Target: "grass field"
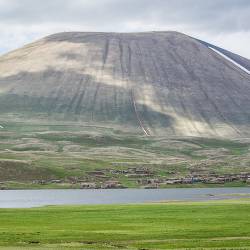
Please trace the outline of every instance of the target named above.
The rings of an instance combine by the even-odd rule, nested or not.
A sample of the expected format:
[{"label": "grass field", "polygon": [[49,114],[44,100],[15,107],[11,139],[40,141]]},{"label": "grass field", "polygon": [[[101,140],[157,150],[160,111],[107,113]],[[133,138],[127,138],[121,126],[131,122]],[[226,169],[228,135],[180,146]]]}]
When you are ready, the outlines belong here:
[{"label": "grass field", "polygon": [[130,205],[104,205],[82,206],[56,206],[27,209],[0,209],[0,249],[139,249],[213,249],[250,249],[250,200],[246,199],[240,200],[217,201],[209,202],[166,203]]}]

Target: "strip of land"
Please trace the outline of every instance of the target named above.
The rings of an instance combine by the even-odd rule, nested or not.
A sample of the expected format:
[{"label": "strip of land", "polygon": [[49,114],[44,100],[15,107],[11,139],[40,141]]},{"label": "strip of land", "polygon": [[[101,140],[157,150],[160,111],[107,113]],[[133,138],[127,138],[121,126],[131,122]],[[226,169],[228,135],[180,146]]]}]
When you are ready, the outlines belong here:
[{"label": "strip of land", "polygon": [[189,202],[129,205],[105,205],[83,206],[52,206],[39,208],[25,209],[0,209],[0,249],[136,249],[140,250],[145,249],[151,250],[160,249],[211,249],[250,249],[250,199],[202,202]]}]

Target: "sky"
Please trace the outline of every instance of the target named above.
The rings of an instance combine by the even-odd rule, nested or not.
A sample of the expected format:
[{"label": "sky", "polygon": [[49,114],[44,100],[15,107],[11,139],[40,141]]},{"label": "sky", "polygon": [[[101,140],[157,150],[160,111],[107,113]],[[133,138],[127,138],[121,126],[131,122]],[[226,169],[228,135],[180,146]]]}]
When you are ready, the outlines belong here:
[{"label": "sky", "polygon": [[60,32],[71,31],[138,32],[147,31],[178,31],[192,36],[239,54],[250,59],[250,0],[0,0],[0,54],[3,54],[47,35]]}]

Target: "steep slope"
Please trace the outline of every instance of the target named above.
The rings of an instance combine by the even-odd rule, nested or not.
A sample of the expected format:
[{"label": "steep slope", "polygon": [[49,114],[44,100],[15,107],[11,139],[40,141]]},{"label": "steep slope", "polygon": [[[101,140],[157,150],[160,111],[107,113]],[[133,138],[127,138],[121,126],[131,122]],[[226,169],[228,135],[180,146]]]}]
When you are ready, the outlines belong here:
[{"label": "steep slope", "polygon": [[[123,34],[119,33],[59,33],[45,38],[5,55],[0,58],[0,112],[29,114],[33,116],[42,113],[56,119],[61,113],[65,120],[78,120],[94,124],[111,124],[119,126],[130,126],[136,129],[140,127],[141,133],[148,135],[222,136],[241,137],[250,135],[250,75],[239,67],[211,49],[213,45],[206,43],[176,32],[156,32]],[[214,48],[248,70],[250,66],[250,60],[216,47]]]}]

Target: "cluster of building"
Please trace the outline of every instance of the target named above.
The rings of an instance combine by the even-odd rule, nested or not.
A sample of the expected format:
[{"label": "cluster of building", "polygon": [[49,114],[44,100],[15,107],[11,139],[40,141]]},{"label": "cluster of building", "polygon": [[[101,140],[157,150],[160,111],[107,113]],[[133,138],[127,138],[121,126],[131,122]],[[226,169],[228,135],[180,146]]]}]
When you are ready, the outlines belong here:
[{"label": "cluster of building", "polygon": [[106,181],[103,183],[99,184],[92,182],[85,182],[81,183],[81,188],[84,189],[100,189],[98,188],[105,189],[110,189],[123,188],[127,188],[123,186],[119,181],[111,180],[110,181]]},{"label": "cluster of building", "polygon": [[146,177],[150,177],[154,176],[154,172],[148,169],[143,167],[139,168],[132,167],[125,170],[110,170],[110,173],[113,175],[123,175],[129,178],[137,178]]},{"label": "cluster of building", "polygon": [[[225,175],[219,175],[215,173],[209,173],[193,171],[191,174],[184,177],[175,177],[167,178],[163,176],[157,176],[157,174],[148,168],[142,167],[137,168],[135,167],[124,169],[109,169],[89,171],[85,177],[81,179],[74,177],[70,177],[65,180],[58,179],[50,180],[35,180],[31,183],[43,185],[48,184],[63,184],[68,183],[72,185],[72,187],[79,187],[83,189],[96,189],[100,188],[105,189],[126,188],[119,180],[121,176],[125,176],[131,181],[135,183],[139,186],[145,188],[157,188],[166,186],[170,185],[203,183],[208,184],[222,184],[235,181],[244,182],[250,184],[250,173],[229,174]],[[5,187],[4,183],[1,183],[0,189]],[[174,173],[171,172],[167,173],[174,177]]]},{"label": "cluster of building", "polygon": [[[162,187],[167,185],[186,184],[204,183],[207,184],[223,184],[228,182],[239,181],[244,182],[250,184],[250,173],[231,174],[225,175],[210,174],[202,175],[190,175],[185,177],[175,178],[165,178],[163,177],[155,178],[153,172],[147,169],[141,169],[132,168],[127,170],[111,170],[113,175],[120,175],[122,174],[127,177],[135,181],[140,186],[144,188],[157,188]],[[111,188],[126,188],[119,181],[115,180],[105,180],[98,184],[94,182],[80,182],[81,188],[91,189],[92,188],[102,188],[106,189]]]},{"label": "cluster of building", "polygon": [[140,179],[137,181],[139,185],[141,185],[149,188],[151,186],[152,188],[156,188],[163,185],[185,184],[205,183],[206,184],[224,184],[228,182],[239,181],[245,182],[250,184],[250,173],[241,173],[239,174],[218,175],[214,174],[208,175],[197,175],[189,176],[181,178],[162,178],[144,179]]}]

